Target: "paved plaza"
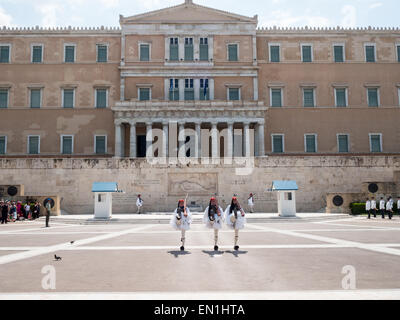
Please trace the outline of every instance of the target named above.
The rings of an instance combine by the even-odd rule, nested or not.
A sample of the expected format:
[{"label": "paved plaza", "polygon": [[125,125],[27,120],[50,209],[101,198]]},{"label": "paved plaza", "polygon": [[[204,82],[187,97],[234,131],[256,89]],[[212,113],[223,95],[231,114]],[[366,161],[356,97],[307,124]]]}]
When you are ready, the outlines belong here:
[{"label": "paved plaza", "polygon": [[[233,251],[234,232],[225,228],[220,234],[220,252],[213,251],[213,232],[197,222],[187,234],[186,252],[179,252],[180,234],[164,223],[143,222],[138,224],[119,223],[83,225],[53,221],[51,228],[44,228],[43,222],[20,222],[0,226],[0,297],[83,299],[87,298],[152,299],[373,299],[400,299],[400,220],[397,216],[392,221],[379,219],[368,220],[364,217],[339,217],[335,219],[328,217],[319,219],[269,220],[248,223],[245,230],[240,232],[239,251]],[[46,290],[41,286],[49,266],[53,266],[55,273],[55,289]],[[356,290],[344,290],[343,283],[349,283],[346,277],[351,277]],[[54,261],[55,254],[63,259]]]}]

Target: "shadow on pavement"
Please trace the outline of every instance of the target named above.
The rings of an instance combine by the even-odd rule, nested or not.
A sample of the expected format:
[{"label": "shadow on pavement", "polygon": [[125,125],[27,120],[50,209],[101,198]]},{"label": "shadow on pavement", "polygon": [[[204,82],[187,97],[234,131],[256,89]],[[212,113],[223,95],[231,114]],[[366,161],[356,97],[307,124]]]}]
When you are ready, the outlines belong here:
[{"label": "shadow on pavement", "polygon": [[202,252],[209,255],[212,259],[213,258],[216,256],[221,256],[225,253],[222,251],[216,251],[212,250],[214,251],[209,251],[203,250]]},{"label": "shadow on pavement", "polygon": [[227,251],[225,252],[233,255],[237,258],[241,255],[247,254],[249,252],[247,251]]},{"label": "shadow on pavement", "polygon": [[179,256],[190,255],[191,253],[187,251],[169,251],[168,253],[172,255],[174,255],[175,258],[178,258]]}]

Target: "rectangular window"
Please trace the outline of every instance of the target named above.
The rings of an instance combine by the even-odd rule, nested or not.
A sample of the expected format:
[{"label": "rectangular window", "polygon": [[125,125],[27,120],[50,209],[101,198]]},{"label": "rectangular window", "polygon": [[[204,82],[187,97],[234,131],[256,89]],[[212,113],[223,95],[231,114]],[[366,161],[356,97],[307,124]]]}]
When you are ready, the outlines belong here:
[{"label": "rectangular window", "polygon": [[375,51],[375,45],[365,45],[365,50],[366,62],[376,62]]},{"label": "rectangular window", "polygon": [[314,90],[313,88],[308,88],[310,89],[303,89],[303,103],[304,107],[315,107]]},{"label": "rectangular window", "polygon": [[74,63],[75,61],[75,45],[65,45],[65,58],[64,62],[67,63]]},{"label": "rectangular window", "polygon": [[397,62],[400,62],[400,45],[397,45]]},{"label": "rectangular window", "polygon": [[280,46],[278,45],[271,45],[270,48],[270,62],[280,62]]},{"label": "rectangular window", "polygon": [[378,107],[379,105],[379,96],[378,89],[376,88],[369,88],[367,89],[368,95],[368,106],[371,107]]},{"label": "rectangular window", "polygon": [[9,63],[10,61],[10,45],[0,45],[0,63]]},{"label": "rectangular window", "polygon": [[170,79],[169,97],[169,100],[172,101],[178,101],[179,99],[179,79]]},{"label": "rectangular window", "polygon": [[179,59],[179,42],[178,38],[170,38],[170,61],[178,61]]},{"label": "rectangular window", "polygon": [[334,45],[334,60],[336,63],[340,63],[344,62],[344,46],[342,45]]},{"label": "rectangular window", "polygon": [[314,134],[307,134],[309,135],[305,135],[305,151],[308,153],[315,153],[317,152],[317,148],[316,135]]},{"label": "rectangular window", "polygon": [[305,62],[312,62],[312,46],[310,45],[302,45],[302,61]]},{"label": "rectangular window", "polygon": [[150,45],[148,44],[140,44],[140,61],[150,61]]},{"label": "rectangular window", "polygon": [[63,108],[74,108],[74,89],[63,89]]},{"label": "rectangular window", "polygon": [[30,92],[30,107],[33,108],[40,108],[41,106],[41,89],[31,89]]},{"label": "rectangular window", "polygon": [[347,92],[346,88],[336,88],[335,91],[336,107],[347,107]]},{"label": "rectangular window", "polygon": [[208,42],[208,38],[200,38],[200,61],[208,61],[209,59],[209,51]]},{"label": "rectangular window", "polygon": [[103,45],[99,44],[98,46],[97,44],[97,62],[102,63],[106,63],[108,60],[108,47],[107,45]]},{"label": "rectangular window", "polygon": [[282,89],[278,88],[279,89],[271,89],[271,107],[282,107]]},{"label": "rectangular window", "polygon": [[106,148],[107,141],[106,136],[95,136],[95,153],[103,155],[107,153],[107,146]]},{"label": "rectangular window", "polygon": [[149,88],[139,88],[139,100],[142,101],[148,101],[152,98],[150,98],[151,89]]},{"label": "rectangular window", "polygon": [[228,88],[228,97],[230,101],[233,101],[240,100],[240,89],[238,88]]},{"label": "rectangular window", "polygon": [[185,38],[184,56],[186,62],[187,61],[193,61],[194,59],[194,53],[193,42],[193,38]]},{"label": "rectangular window", "polygon": [[5,155],[7,150],[6,151],[7,143],[7,137],[5,136],[0,136],[0,155]]},{"label": "rectangular window", "polygon": [[185,87],[184,100],[189,101],[194,100],[194,92],[193,79],[185,79]]},{"label": "rectangular window", "polygon": [[275,153],[283,153],[284,151],[284,135],[272,135],[272,152]]},{"label": "rectangular window", "polygon": [[380,134],[370,134],[370,151],[373,153],[378,153],[382,152],[382,135]]},{"label": "rectangular window", "polygon": [[96,89],[96,108],[107,108],[107,89]]},{"label": "rectangular window", "polygon": [[238,61],[238,44],[229,44],[228,47],[228,60],[231,61]]},{"label": "rectangular window", "polygon": [[31,155],[35,154],[39,154],[40,152],[40,136],[28,136],[28,154],[32,154]]},{"label": "rectangular window", "polygon": [[209,79],[200,79],[200,100],[208,100],[210,99],[209,94]]},{"label": "rectangular window", "polygon": [[337,136],[338,148],[339,153],[348,153],[349,151],[349,138],[347,134],[340,134]]},{"label": "rectangular window", "polygon": [[8,90],[6,89],[0,89],[0,108],[8,108]]},{"label": "rectangular window", "polygon": [[65,135],[64,134],[61,138],[61,153],[66,155],[74,153],[73,152],[73,136]]},{"label": "rectangular window", "polygon": [[39,45],[33,45],[32,48],[32,63],[40,63],[44,62],[42,60],[43,46]]}]

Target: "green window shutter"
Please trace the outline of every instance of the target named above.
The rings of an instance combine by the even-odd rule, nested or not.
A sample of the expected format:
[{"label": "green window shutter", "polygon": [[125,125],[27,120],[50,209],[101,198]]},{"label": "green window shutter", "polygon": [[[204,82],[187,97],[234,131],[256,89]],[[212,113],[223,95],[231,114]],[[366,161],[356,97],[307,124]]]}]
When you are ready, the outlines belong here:
[{"label": "green window shutter", "polygon": [[279,135],[274,135],[273,138],[273,153],[283,153],[283,136]]},{"label": "green window shutter", "polygon": [[75,61],[75,46],[65,46],[65,62],[68,63],[74,63]]},{"label": "green window shutter", "polygon": [[0,90],[0,108],[8,108],[8,90]]},{"label": "green window shutter", "polygon": [[33,46],[32,49],[33,50],[32,55],[32,62],[35,63],[41,63],[42,61],[42,46]]},{"label": "green window shutter", "polygon": [[104,136],[96,136],[96,154],[106,154],[106,137]]},{"label": "green window shutter", "polygon": [[238,61],[238,45],[236,44],[231,44],[229,45],[228,46],[228,55],[229,61]]},{"label": "green window shutter", "polygon": [[61,139],[63,139],[62,152],[62,154],[72,154],[72,146],[73,138],[69,136],[65,136]]},{"label": "green window shutter", "polygon": [[306,152],[311,153],[315,153],[316,151],[316,136],[314,135],[306,135]]},{"label": "green window shutter", "polygon": [[107,89],[96,89],[96,108],[107,108]]},{"label": "green window shutter", "polygon": [[270,58],[271,62],[280,62],[280,47],[278,46],[270,46]]},{"label": "green window shutter", "polygon": [[304,107],[315,107],[314,94],[314,89],[304,89],[303,93],[304,97]]},{"label": "green window shutter", "polygon": [[239,100],[240,96],[239,98],[239,88],[229,88],[229,100],[236,101],[234,100]]},{"label": "green window shutter", "polygon": [[194,80],[192,79],[185,79],[185,83],[184,100],[187,101],[193,101],[194,99]]},{"label": "green window shutter", "polygon": [[6,155],[6,137],[4,136],[0,136],[0,154],[4,155],[5,153]]},{"label": "green window shutter", "polygon": [[374,88],[369,88],[368,91],[368,103],[369,107],[377,107],[379,106],[378,99],[378,89]]},{"label": "green window shutter", "polygon": [[41,106],[41,90],[39,89],[33,89],[29,92],[31,93],[30,102],[30,107],[33,108],[40,108]]},{"label": "green window shutter", "polygon": [[178,61],[179,59],[179,43],[178,38],[170,38],[170,61]]},{"label": "green window shutter", "polygon": [[334,58],[335,62],[340,63],[340,62],[344,62],[344,47],[342,46],[334,46]]},{"label": "green window shutter", "polygon": [[282,100],[281,89],[272,89],[271,92],[272,97],[271,98],[271,107],[282,107]]},{"label": "green window shutter", "polygon": [[37,136],[32,136],[28,138],[29,148],[29,154],[39,154],[39,137]]},{"label": "green window shutter", "polygon": [[310,46],[302,46],[302,50],[303,62],[312,62],[312,47]]},{"label": "green window shutter", "polygon": [[0,63],[9,63],[9,54],[10,50],[9,46],[0,46]]},{"label": "green window shutter", "polygon": [[372,135],[370,136],[371,144],[371,152],[377,153],[382,152],[381,147],[381,136],[379,135]]},{"label": "green window shutter", "polygon": [[97,62],[104,63],[108,61],[108,49],[106,45],[98,45],[97,48]]},{"label": "green window shutter", "polygon": [[140,88],[139,91],[139,96],[140,94],[139,99],[141,101],[146,101],[150,100],[150,88]]},{"label": "green window shutter", "polygon": [[397,61],[400,62],[400,45],[398,45],[397,48]]},{"label": "green window shutter", "polygon": [[150,46],[147,44],[141,44],[140,47],[140,61],[149,61],[150,59]]},{"label": "green window shutter", "polygon": [[366,53],[366,62],[375,62],[375,47],[373,46],[367,46],[365,47]]},{"label": "green window shutter", "polygon": [[200,61],[208,61],[209,59],[209,49],[208,44],[200,44]]},{"label": "green window shutter", "polygon": [[346,89],[336,89],[336,106],[339,107],[345,107],[347,106],[346,99]]},{"label": "green window shutter", "polygon": [[194,59],[194,53],[193,42],[193,38],[185,38],[184,56],[185,61],[193,61]]},{"label": "green window shutter", "polygon": [[338,138],[338,149],[340,153],[345,153],[349,152],[349,148],[348,137],[347,135],[339,135]]},{"label": "green window shutter", "polygon": [[64,89],[63,92],[63,107],[66,108],[73,108],[74,106],[74,90],[72,89]]}]

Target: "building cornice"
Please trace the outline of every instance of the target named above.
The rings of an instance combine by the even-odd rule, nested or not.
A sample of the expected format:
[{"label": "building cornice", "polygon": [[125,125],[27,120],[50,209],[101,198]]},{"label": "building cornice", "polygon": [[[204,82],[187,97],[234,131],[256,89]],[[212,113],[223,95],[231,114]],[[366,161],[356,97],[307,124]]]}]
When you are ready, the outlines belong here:
[{"label": "building cornice", "polygon": [[0,28],[0,35],[6,34],[15,35],[24,35],[28,34],[37,35],[90,35],[103,35],[101,34],[110,35],[121,35],[121,29],[118,27],[103,27],[105,26],[97,27],[53,27],[55,28],[49,27],[50,28],[36,26],[36,27],[5,27]]},{"label": "building cornice", "polygon": [[274,26],[272,27],[261,27],[257,28],[257,35],[266,35],[287,34],[291,34],[295,35],[306,34],[306,35],[313,34],[341,34],[339,35],[348,34],[355,34],[359,33],[366,34],[388,34],[395,33],[400,36],[400,27],[371,27],[373,26],[352,28],[334,27],[280,27]]}]

